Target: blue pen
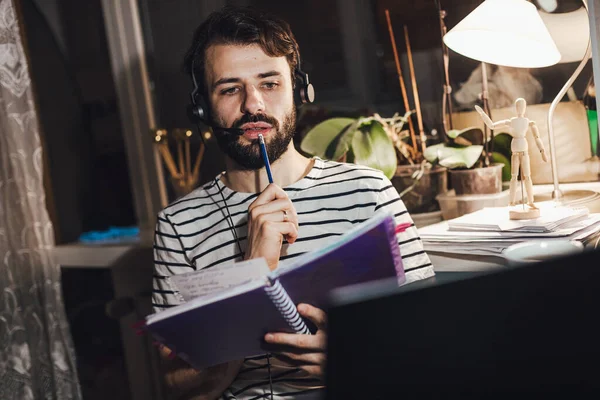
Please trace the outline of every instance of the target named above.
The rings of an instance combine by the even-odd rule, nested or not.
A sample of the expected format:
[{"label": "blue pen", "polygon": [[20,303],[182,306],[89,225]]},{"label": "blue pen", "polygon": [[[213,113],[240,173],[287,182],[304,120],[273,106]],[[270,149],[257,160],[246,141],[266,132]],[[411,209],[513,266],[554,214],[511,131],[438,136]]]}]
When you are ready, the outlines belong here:
[{"label": "blue pen", "polygon": [[263,136],[262,134],[258,134],[259,143],[261,151],[262,157],[264,161],[265,166],[268,177],[269,183],[273,183],[273,180],[269,161]]}]

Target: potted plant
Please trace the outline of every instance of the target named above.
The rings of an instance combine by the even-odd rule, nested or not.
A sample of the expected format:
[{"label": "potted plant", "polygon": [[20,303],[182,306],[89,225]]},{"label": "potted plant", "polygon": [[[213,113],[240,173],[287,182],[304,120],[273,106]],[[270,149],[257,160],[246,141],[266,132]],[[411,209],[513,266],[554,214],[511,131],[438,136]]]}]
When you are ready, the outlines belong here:
[{"label": "potted plant", "polygon": [[481,129],[471,127],[461,130],[451,130],[446,133],[449,141],[428,147],[424,153],[425,158],[432,163],[441,165],[449,169],[451,187],[455,190],[438,196],[438,200],[441,206],[444,219],[451,219],[480,209],[484,207],[501,206],[508,202],[508,194],[502,191],[502,182],[510,180],[510,136],[506,133],[494,135],[491,146],[495,151],[486,153],[484,145],[484,135]]},{"label": "potted plant", "polygon": [[[502,152],[493,152],[488,156],[484,151],[484,133],[480,128],[471,127],[460,130],[450,130],[446,133],[449,141],[430,146],[425,150],[424,155],[427,160],[433,164],[437,163],[449,169],[451,185],[457,195],[476,194],[490,194],[502,192],[503,166],[509,164],[508,158]],[[495,135],[494,141],[504,142],[495,138],[501,135]]]},{"label": "potted plant", "polygon": [[411,145],[408,131],[403,129],[411,113],[403,115],[396,114],[390,118],[384,118],[376,113],[369,117],[349,118],[330,118],[318,124],[307,132],[301,143],[301,150],[309,154],[331,160],[350,162],[367,166],[381,170],[392,182],[403,200],[410,213],[424,213],[439,210],[439,206],[434,198],[447,190],[446,168],[430,164],[415,145]]}]

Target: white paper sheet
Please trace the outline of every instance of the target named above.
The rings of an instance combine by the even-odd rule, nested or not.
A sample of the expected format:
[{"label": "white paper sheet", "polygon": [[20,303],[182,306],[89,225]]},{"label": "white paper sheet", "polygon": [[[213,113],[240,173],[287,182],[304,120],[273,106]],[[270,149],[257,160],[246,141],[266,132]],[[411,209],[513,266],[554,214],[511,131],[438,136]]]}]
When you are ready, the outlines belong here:
[{"label": "white paper sheet", "polygon": [[174,287],[178,289],[180,299],[187,302],[194,298],[211,294],[256,280],[267,275],[270,271],[264,258],[255,259],[213,267],[209,269],[196,271],[189,273],[171,276],[170,279]]},{"label": "white paper sheet", "polygon": [[539,202],[538,206],[541,212],[541,216],[535,219],[523,220],[511,220],[507,217],[509,208],[505,207],[486,208],[448,221],[448,228],[451,230],[461,231],[470,230],[475,231],[482,230],[506,232],[519,232],[548,233],[553,231],[567,223],[579,220],[585,219],[589,213],[587,208],[583,207],[574,207],[556,206],[554,202]]},{"label": "white paper sheet", "polygon": [[465,231],[452,231],[448,229],[448,225],[446,221],[419,229],[419,233],[426,251],[433,252],[476,255],[499,255],[504,249],[513,244],[529,240],[572,240],[585,242],[600,229],[600,214],[591,214],[584,220],[569,223],[553,232],[547,233],[505,232]]}]

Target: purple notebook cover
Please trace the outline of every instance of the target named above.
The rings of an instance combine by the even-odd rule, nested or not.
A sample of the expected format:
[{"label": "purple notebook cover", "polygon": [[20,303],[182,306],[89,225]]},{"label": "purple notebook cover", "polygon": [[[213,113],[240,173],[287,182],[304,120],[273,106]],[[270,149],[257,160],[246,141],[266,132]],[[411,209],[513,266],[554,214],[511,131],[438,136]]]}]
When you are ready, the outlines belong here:
[{"label": "purple notebook cover", "polygon": [[200,369],[225,362],[265,353],[262,346],[264,335],[269,331],[292,332],[289,326],[266,294],[262,286],[251,291],[191,310],[153,323],[147,327],[158,340],[174,351],[180,357],[196,368]]},{"label": "purple notebook cover", "polygon": [[[288,323],[274,305],[262,286],[252,290],[163,319],[148,323],[147,328],[160,341],[193,366],[199,369],[225,362],[265,353],[263,338],[266,332],[293,332]],[[343,244],[333,251],[279,276],[278,280],[295,304],[308,303],[326,309],[326,298],[332,289],[354,284],[397,276],[400,284],[404,281],[402,261],[394,230],[395,226],[393,217],[389,215],[366,233]],[[303,257],[299,257],[293,264],[301,262]]]},{"label": "purple notebook cover", "polygon": [[296,304],[307,303],[320,308],[327,308],[326,300],[331,290],[340,287],[398,276],[399,285],[405,281],[404,270],[395,231],[395,223],[391,215],[366,233],[345,243],[332,252],[324,255],[308,264],[279,276],[278,280]]}]

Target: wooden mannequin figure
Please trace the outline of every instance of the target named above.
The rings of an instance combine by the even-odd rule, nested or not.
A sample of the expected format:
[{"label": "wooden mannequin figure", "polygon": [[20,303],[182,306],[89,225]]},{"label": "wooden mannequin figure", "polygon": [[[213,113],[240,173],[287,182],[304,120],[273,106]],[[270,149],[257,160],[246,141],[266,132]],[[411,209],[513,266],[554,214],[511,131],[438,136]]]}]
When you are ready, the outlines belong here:
[{"label": "wooden mannequin figure", "polygon": [[[517,116],[510,119],[493,122],[489,117],[479,106],[474,106],[487,126],[493,130],[503,128],[509,128],[509,133],[512,137],[511,146],[511,167],[510,194],[510,206],[516,205],[516,196],[517,176],[519,172],[519,166],[521,169],[521,181],[525,188],[522,192],[522,196],[523,210],[510,210],[510,219],[529,219],[539,217],[540,212],[533,202],[533,184],[531,178],[530,160],[528,150],[528,143],[526,139],[526,135],[530,127],[535,140],[536,144],[541,154],[543,161],[547,162],[544,146],[540,138],[538,129],[535,122],[525,117],[526,101],[522,98],[518,98],[515,102]],[[525,190],[527,195],[527,209],[524,200]]]}]

